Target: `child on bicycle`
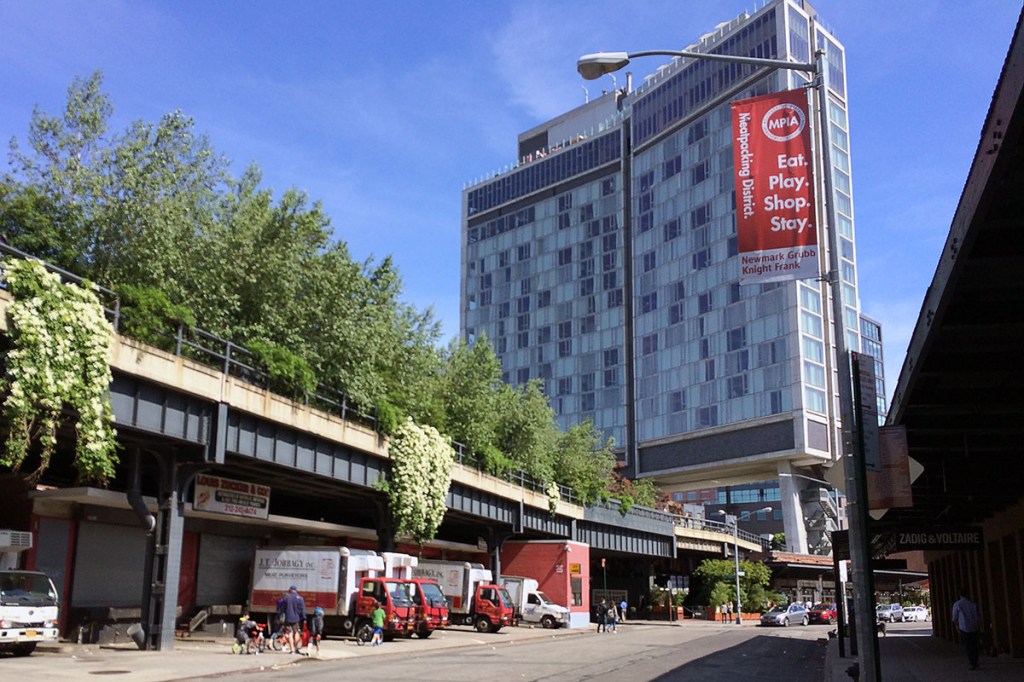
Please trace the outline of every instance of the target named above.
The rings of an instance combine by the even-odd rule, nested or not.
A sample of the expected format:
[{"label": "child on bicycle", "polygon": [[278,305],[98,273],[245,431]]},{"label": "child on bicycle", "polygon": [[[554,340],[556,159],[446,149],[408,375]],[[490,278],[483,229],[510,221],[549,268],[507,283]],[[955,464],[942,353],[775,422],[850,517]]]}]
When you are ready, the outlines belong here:
[{"label": "child on bicycle", "polygon": [[250,618],[248,614],[244,614],[241,618],[236,634],[236,647],[239,653],[254,654],[259,654],[259,638],[261,634],[258,624]]}]

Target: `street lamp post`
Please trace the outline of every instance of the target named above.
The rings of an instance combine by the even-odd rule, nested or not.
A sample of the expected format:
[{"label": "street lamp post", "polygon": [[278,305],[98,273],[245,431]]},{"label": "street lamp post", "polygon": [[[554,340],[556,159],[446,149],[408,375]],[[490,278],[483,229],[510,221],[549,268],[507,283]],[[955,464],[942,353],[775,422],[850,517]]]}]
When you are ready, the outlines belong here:
[{"label": "street lamp post", "polygon": [[[728,514],[723,510],[719,510],[718,513],[724,516],[725,524],[732,527],[734,540],[734,553],[736,605],[736,625],[742,625],[742,607],[741,598],[738,541],[738,518],[736,515]],[[768,506],[751,513],[766,512],[771,511],[772,507]]]},{"label": "street lamp post", "polygon": [[[577,70],[584,79],[592,80],[625,67],[631,59],[646,56],[663,56],[727,62],[763,67],[763,76],[775,70],[799,71],[811,75],[817,95],[818,156],[828,198],[822,211],[826,218],[830,270],[827,280],[832,289],[833,340],[836,350],[836,371],[838,379],[839,412],[843,430],[837,442],[837,451],[844,463],[850,532],[850,547],[857,609],[864,613],[873,612],[873,589],[867,533],[868,524],[866,476],[862,459],[853,461],[845,433],[855,433],[851,372],[847,354],[839,264],[839,241],[831,183],[831,155],[826,151],[831,143],[826,130],[828,101],[825,82],[826,74],[824,50],[815,51],[815,62],[808,63],[681,50],[659,50],[635,52],[607,52],[587,54],[577,60]],[[861,649],[861,667],[866,682],[877,682],[880,678],[878,641],[869,618],[861,618],[857,624],[857,633],[863,642],[871,643]]]}]

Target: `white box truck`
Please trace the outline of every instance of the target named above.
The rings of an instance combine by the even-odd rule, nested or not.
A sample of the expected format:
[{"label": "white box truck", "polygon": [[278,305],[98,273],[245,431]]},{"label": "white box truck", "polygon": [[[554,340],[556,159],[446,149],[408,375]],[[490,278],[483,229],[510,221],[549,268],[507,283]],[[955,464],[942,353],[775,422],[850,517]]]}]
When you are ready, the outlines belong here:
[{"label": "white box truck", "polygon": [[516,576],[502,576],[499,581],[507,590],[513,601],[517,619],[521,622],[540,625],[545,628],[556,628],[569,625],[570,619],[570,613],[568,608],[554,603],[540,590],[538,581],[532,578]]}]

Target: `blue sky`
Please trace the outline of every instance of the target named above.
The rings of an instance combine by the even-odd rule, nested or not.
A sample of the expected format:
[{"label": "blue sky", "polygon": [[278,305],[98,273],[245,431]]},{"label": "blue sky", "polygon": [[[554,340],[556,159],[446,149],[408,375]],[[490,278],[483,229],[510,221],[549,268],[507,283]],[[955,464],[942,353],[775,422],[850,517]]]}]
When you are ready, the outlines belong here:
[{"label": "blue sky", "polygon": [[[514,161],[516,135],[583,102],[585,85],[574,69],[578,55],[598,51],[684,48],[716,25],[760,4],[754,0],[420,1],[163,2],[0,0],[0,138],[24,140],[33,106],[58,114],[71,79],[101,69],[115,106],[115,130],[138,118],[151,121],[180,108],[239,170],[253,161],[263,167],[265,184],[279,193],[294,186],[323,203],[338,239],[345,241],[356,259],[392,255],[404,279],[405,299],[421,309],[431,306],[444,325],[446,339],[457,335],[461,191],[465,183],[493,172]],[[812,4],[846,47],[860,288],[863,312],[882,322],[890,393],[979,140],[980,131],[1022,5],[1012,0],[820,0]],[[651,57],[632,64],[636,84],[663,62]],[[585,84],[593,97],[614,86],[609,78]]]}]

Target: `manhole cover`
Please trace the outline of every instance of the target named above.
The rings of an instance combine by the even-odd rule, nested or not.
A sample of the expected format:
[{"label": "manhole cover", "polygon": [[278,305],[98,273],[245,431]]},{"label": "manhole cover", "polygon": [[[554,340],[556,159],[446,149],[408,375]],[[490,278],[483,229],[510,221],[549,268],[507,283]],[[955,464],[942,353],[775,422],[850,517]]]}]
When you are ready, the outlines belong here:
[{"label": "manhole cover", "polygon": [[109,675],[130,674],[130,671],[126,670],[105,670],[101,671],[92,671],[88,674],[93,675]]}]

